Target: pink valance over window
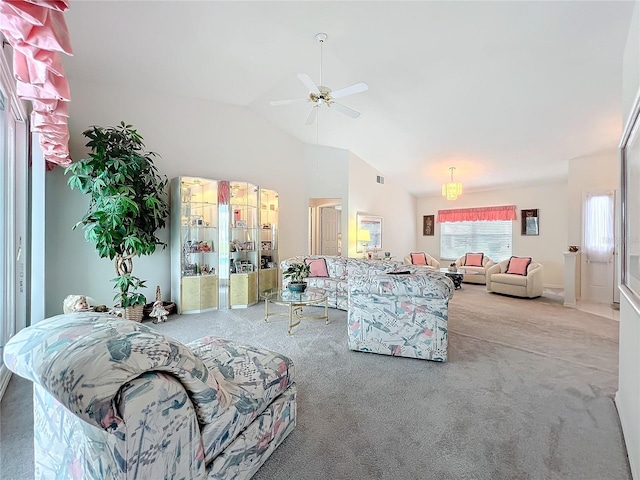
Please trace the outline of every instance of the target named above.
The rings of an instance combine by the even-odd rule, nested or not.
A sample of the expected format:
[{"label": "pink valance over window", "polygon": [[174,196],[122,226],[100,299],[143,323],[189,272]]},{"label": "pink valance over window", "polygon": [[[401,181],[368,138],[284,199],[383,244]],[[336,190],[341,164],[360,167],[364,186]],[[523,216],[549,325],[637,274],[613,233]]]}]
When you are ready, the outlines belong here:
[{"label": "pink valance over window", "polygon": [[516,220],[516,205],[508,205],[504,206],[499,206],[470,208],[458,209],[438,210],[437,222],[441,223],[446,222],[477,221],[503,221]]},{"label": "pink valance over window", "polygon": [[69,135],[68,126],[68,109],[65,102],[70,101],[69,85],[63,68],[60,52],[72,55],[70,40],[63,12],[69,8],[68,2],[61,0],[14,0],[0,2],[0,31],[13,49],[13,70],[16,80],[17,94],[20,98],[31,101],[33,106],[31,127],[32,131],[40,134],[40,143],[46,160],[54,164],[67,165],[71,163],[68,148]]}]

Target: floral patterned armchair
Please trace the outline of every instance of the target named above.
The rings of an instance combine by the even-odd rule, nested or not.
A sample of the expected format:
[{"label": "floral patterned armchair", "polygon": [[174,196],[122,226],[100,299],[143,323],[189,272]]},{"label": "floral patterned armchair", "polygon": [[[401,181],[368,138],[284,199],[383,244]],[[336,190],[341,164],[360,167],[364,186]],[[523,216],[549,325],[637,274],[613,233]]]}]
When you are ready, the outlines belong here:
[{"label": "floral patterned armchair", "polygon": [[22,330],[7,343],[3,360],[12,371],[34,382],[35,478],[96,479],[143,479],[174,478],[197,479],[250,478],[296,425],[296,387],[293,381],[293,364],[289,358],[267,350],[222,339],[206,338],[184,345],[140,323],[89,312],[59,315]]}]

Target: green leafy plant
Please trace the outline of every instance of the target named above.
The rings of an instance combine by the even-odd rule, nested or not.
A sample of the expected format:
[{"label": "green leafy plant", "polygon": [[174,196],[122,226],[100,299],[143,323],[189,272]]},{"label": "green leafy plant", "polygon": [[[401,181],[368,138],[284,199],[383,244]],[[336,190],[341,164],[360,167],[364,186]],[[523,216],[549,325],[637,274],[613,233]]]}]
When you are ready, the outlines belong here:
[{"label": "green leafy plant", "polygon": [[283,273],[283,278],[289,278],[291,283],[302,283],[310,274],[310,266],[305,263],[294,263],[289,265],[289,266]]},{"label": "green leafy plant", "polygon": [[152,159],[158,155],[152,152],[146,152],[142,137],[132,126],[121,122],[120,126],[110,127],[93,126],[82,133],[89,141],[85,144],[90,150],[89,156],[67,167],[64,174],[70,174],[67,185],[91,196],[88,211],[74,227],[83,226],[85,239],[94,244],[100,257],[115,260],[117,277],[113,279],[117,293],[114,298],[123,308],[145,303],[146,299],[138,290],[145,287],[145,282],[132,275],[133,256],[152,255],[158,246],[165,248],[166,244],[157,237],[156,232],[165,226],[169,211],[166,192],[167,178],[160,175]]}]

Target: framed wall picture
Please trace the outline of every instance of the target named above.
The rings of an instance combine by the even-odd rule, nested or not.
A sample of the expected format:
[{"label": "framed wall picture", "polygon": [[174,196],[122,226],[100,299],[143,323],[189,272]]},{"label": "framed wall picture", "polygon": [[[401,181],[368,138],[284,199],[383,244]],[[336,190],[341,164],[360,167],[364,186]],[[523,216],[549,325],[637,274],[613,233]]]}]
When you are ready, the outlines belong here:
[{"label": "framed wall picture", "polygon": [[433,236],[434,234],[435,215],[424,215],[423,218],[423,236]]},{"label": "framed wall picture", "polygon": [[522,209],[521,212],[521,235],[539,235],[539,218],[538,209]]},{"label": "framed wall picture", "polygon": [[356,241],[357,239],[356,251],[359,252],[370,250],[382,249],[382,217],[378,216],[361,213],[357,213],[357,226]]}]

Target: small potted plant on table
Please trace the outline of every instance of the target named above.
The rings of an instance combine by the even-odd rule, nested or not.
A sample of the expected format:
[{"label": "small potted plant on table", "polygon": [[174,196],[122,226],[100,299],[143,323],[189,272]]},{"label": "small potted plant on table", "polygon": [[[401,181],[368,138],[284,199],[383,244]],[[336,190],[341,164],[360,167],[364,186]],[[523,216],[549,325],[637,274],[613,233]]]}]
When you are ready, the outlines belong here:
[{"label": "small potted plant on table", "polygon": [[304,292],[308,284],[303,280],[308,277],[310,273],[310,266],[305,263],[294,263],[289,266],[283,273],[283,278],[289,278],[290,280],[288,287],[289,290],[295,292]]}]

